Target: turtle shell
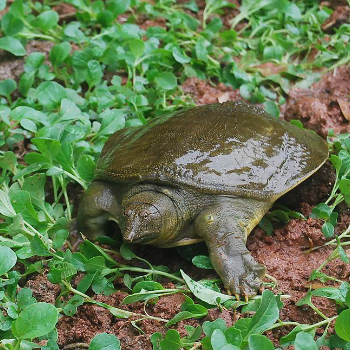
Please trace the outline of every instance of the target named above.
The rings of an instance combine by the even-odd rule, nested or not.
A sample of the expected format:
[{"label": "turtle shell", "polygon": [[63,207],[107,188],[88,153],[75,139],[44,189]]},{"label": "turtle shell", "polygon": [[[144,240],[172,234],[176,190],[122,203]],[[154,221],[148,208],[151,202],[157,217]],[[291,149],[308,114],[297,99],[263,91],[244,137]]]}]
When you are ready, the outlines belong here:
[{"label": "turtle shell", "polygon": [[313,173],[324,163],[328,156],[327,142],[313,132],[301,129],[284,121],[273,117],[260,108],[240,102],[227,102],[222,104],[214,104],[202,106],[154,118],[144,126],[119,130],[108,139],[102,151],[95,175],[95,179],[124,183],[150,182],[190,188],[207,193],[228,194],[261,199],[274,200],[295,186]]}]

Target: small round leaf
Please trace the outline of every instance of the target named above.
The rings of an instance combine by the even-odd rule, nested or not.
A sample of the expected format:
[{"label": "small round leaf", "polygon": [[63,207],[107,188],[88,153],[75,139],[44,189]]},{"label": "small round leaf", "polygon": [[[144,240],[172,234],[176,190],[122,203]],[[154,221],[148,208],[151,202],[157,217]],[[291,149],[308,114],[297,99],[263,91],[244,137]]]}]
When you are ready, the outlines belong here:
[{"label": "small round leaf", "polygon": [[350,341],[350,309],[348,309],[341,312],[336,320],[335,325],[336,334],[341,338],[347,341]]},{"label": "small round leaf", "polygon": [[0,276],[6,273],[16,264],[17,258],[15,253],[9,248],[5,246],[0,246]]},{"label": "small round leaf", "polygon": [[173,74],[169,72],[164,72],[159,74],[155,77],[155,81],[158,87],[159,88],[163,90],[170,90],[174,89],[177,85],[177,79],[174,74]]},{"label": "small round leaf", "polygon": [[16,335],[19,339],[32,339],[46,335],[54,329],[56,324],[58,320],[58,312],[57,308],[53,305],[48,303],[40,302],[39,303],[31,304],[20,313],[18,317],[14,323],[14,328]]},{"label": "small round leaf", "polygon": [[88,350],[119,350],[121,349],[119,340],[115,335],[111,334],[104,333],[100,333],[100,334],[95,335],[90,344]]}]

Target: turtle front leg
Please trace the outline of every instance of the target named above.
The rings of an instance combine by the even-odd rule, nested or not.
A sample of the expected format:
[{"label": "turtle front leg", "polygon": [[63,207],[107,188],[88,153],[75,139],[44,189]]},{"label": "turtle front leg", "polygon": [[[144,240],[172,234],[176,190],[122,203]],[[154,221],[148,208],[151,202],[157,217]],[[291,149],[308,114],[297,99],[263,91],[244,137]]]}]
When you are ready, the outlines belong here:
[{"label": "turtle front leg", "polygon": [[113,188],[113,184],[98,181],[94,181],[84,193],[79,206],[76,225],[77,229],[87,237],[93,240],[103,235],[106,235],[106,223],[110,220],[118,220],[120,213],[120,206],[117,201]]},{"label": "turtle front leg", "polygon": [[232,294],[237,296],[241,294],[247,297],[255,295],[261,284],[266,271],[265,267],[255,261],[246,247],[246,239],[249,233],[260,220],[270,207],[270,204],[255,200],[247,199],[223,197],[219,198],[218,202],[202,211],[195,219],[195,227],[197,234],[204,238],[207,244],[211,261],[216,271],[222,279],[225,288]]}]

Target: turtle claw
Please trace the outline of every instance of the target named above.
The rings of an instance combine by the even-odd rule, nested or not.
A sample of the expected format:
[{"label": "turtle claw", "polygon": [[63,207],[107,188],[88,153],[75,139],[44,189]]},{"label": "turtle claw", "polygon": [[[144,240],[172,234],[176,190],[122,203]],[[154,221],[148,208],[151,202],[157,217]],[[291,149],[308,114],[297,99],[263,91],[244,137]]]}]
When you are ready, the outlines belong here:
[{"label": "turtle claw", "polygon": [[250,302],[249,301],[249,296],[245,294],[244,297],[246,303]]},{"label": "turtle claw", "polygon": [[237,293],[235,293],[236,300],[239,301],[240,301],[240,295]]}]

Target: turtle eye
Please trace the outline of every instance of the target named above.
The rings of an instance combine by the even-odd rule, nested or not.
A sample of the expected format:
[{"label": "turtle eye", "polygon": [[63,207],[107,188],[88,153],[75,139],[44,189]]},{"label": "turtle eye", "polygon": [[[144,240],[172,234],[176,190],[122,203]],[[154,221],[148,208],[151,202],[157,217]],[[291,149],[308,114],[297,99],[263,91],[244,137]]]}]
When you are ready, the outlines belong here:
[{"label": "turtle eye", "polygon": [[212,222],[214,219],[212,215],[207,215],[206,218],[205,218],[208,223]]},{"label": "turtle eye", "polygon": [[148,213],[143,213],[143,219],[147,219],[148,217]]}]

